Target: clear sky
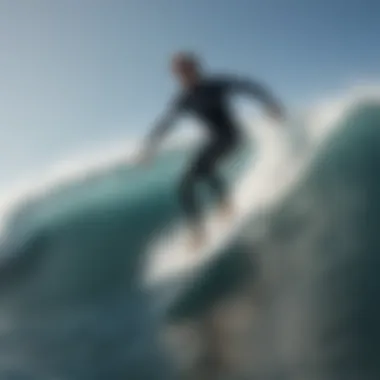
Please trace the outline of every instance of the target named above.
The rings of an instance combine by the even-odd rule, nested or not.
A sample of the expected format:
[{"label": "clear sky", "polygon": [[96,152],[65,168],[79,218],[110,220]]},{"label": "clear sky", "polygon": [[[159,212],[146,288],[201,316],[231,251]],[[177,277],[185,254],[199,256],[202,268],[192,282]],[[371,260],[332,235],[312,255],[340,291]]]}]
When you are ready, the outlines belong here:
[{"label": "clear sky", "polygon": [[167,60],[171,53],[178,49],[194,50],[202,55],[210,69],[247,74],[266,82],[291,106],[308,102],[345,85],[356,79],[378,78],[380,73],[380,1],[376,0],[0,0],[0,180],[29,166],[34,167],[63,156],[68,152],[79,151],[82,146],[99,145],[102,140],[114,140],[142,134],[164,107],[175,86],[168,72]]}]

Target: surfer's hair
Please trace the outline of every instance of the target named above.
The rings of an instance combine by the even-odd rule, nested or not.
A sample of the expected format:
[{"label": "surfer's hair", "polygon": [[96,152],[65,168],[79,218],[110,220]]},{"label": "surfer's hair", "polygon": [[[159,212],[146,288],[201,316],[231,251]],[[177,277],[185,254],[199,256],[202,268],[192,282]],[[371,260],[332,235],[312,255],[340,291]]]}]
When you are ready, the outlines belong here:
[{"label": "surfer's hair", "polygon": [[201,65],[199,57],[195,54],[196,53],[186,51],[182,51],[174,54],[172,58],[172,64],[177,65],[186,65],[195,68],[196,70],[200,70],[201,69]]}]

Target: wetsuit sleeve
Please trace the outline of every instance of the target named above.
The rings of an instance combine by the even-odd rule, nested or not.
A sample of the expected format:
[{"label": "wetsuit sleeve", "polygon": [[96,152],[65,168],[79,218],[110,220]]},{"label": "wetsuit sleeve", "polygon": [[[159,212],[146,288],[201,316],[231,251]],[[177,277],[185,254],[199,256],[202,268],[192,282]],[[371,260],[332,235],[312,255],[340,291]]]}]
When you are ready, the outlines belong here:
[{"label": "wetsuit sleeve", "polygon": [[156,123],[152,130],[146,139],[146,145],[149,150],[155,147],[169,131],[178,117],[183,111],[183,100],[178,98],[170,103],[167,109],[164,113]]},{"label": "wetsuit sleeve", "polygon": [[270,112],[276,116],[283,116],[283,111],[282,106],[279,102],[265,86],[259,83],[252,80],[236,77],[230,78],[225,78],[221,80],[221,84],[224,90],[229,91],[245,94],[249,95],[260,101]]}]

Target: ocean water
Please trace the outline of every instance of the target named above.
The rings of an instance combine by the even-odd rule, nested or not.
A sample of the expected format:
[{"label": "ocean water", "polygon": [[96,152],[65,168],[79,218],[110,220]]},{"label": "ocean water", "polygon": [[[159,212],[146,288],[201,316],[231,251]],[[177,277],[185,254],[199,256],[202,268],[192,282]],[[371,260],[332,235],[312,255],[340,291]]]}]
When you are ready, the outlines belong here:
[{"label": "ocean water", "polygon": [[[232,184],[248,175],[255,177],[255,162],[259,165],[265,152],[298,169],[291,171],[292,180],[285,187],[282,177],[265,184],[262,190],[274,189],[270,197],[249,203],[250,215],[238,236],[209,260],[191,271],[178,273],[173,272],[152,285],[145,278],[155,237],[166,236],[170,240],[170,230],[182,220],[175,195],[179,178],[192,148],[166,150],[151,168],[138,168],[129,163],[114,162],[99,169],[76,171],[75,175],[58,175],[49,183],[36,178],[28,188],[4,197],[2,214],[0,298],[0,379],[77,380],[118,379],[178,379],[196,375],[199,365],[195,358],[210,342],[205,334],[211,317],[217,317],[225,332],[218,344],[234,352],[226,356],[238,358],[222,373],[230,378],[331,380],[346,379],[376,379],[380,377],[379,350],[380,328],[378,264],[379,173],[380,163],[380,103],[375,95],[361,96],[353,93],[332,99],[312,108],[300,118],[289,123],[290,130],[300,132],[285,139],[286,131],[278,132],[277,139],[289,145],[289,151],[273,149],[270,141],[260,142],[260,122],[257,123],[258,144],[241,152],[225,170]],[[168,244],[168,260],[177,253]]]}]

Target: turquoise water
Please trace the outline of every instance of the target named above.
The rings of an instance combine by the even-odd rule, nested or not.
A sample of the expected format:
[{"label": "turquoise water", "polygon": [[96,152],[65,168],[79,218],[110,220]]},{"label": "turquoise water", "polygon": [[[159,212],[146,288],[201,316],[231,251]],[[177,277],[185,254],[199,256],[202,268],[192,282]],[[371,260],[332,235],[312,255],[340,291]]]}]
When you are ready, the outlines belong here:
[{"label": "turquoise water", "polygon": [[[164,282],[153,289],[142,286],[141,279],[147,248],[153,238],[181,218],[175,196],[179,176],[184,167],[188,153],[170,152],[162,156],[153,168],[143,170],[129,166],[118,166],[98,176],[55,189],[51,194],[16,208],[8,223],[8,234],[3,242],[3,257],[14,258],[3,262],[0,286],[0,379],[66,379],[70,380],[125,379],[178,379],[176,363],[158,338],[164,326],[200,318],[218,302],[250,286],[257,310],[250,345],[250,379],[377,379],[380,375],[379,353],[380,329],[378,259],[380,243],[378,231],[380,181],[378,175],[380,167],[380,107],[375,104],[362,104],[348,113],[323,145],[298,184],[264,216],[253,216],[241,235],[212,261],[190,276]],[[259,224],[265,226],[265,233],[257,240],[246,240]],[[243,170],[246,161],[238,159],[239,169],[229,168],[230,179]]]}]

